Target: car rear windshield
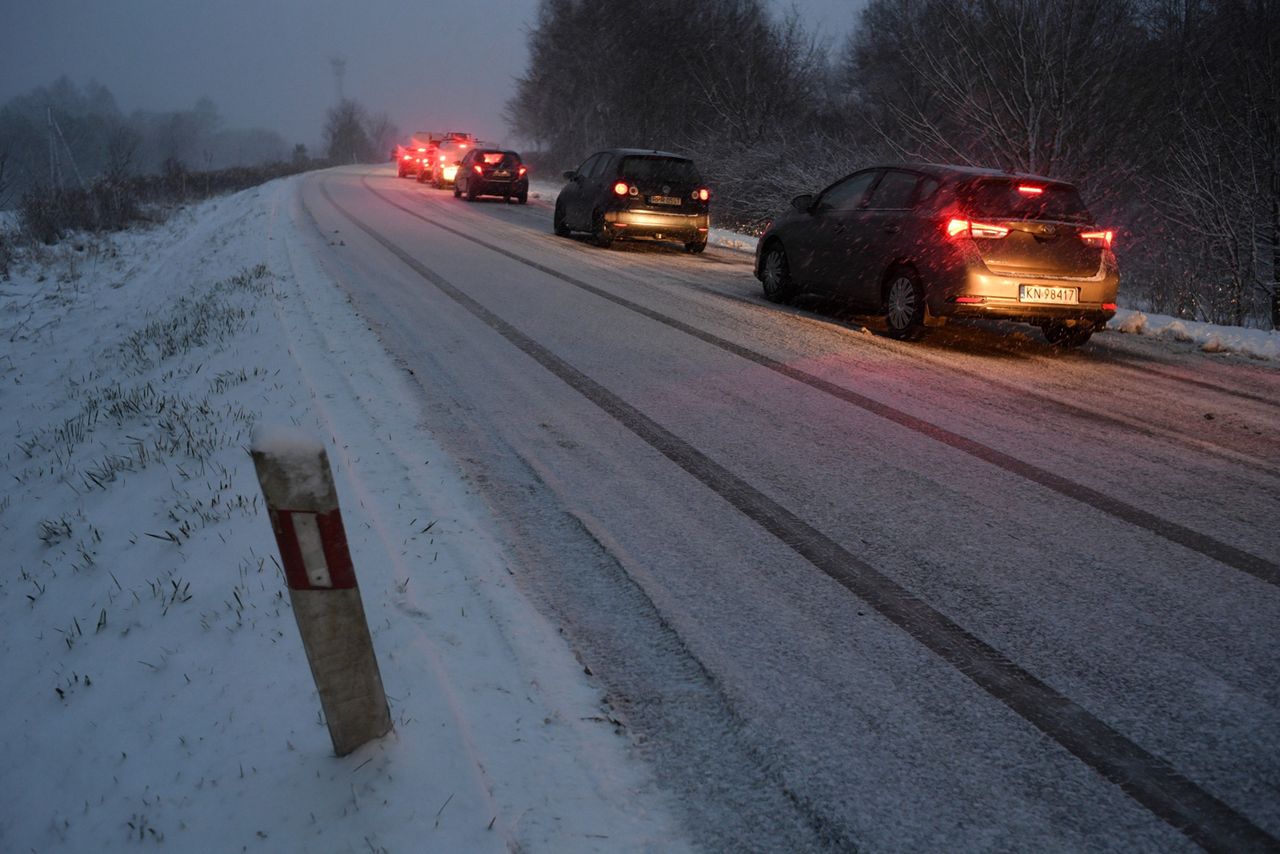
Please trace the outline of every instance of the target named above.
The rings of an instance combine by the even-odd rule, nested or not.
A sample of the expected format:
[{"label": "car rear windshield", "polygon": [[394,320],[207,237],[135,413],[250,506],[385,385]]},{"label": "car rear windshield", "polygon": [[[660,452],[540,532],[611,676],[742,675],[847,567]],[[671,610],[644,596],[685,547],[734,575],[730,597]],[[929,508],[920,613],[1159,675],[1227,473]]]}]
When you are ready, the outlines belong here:
[{"label": "car rear windshield", "polygon": [[515,168],[519,163],[519,157],[512,152],[498,151],[484,151],[480,155],[486,165],[497,165],[508,168]]},{"label": "car rear windshield", "polygon": [[700,182],[700,177],[693,161],[681,158],[645,156],[628,156],[623,159],[621,167],[621,176],[632,181],[648,183],[653,182],[665,182],[683,184],[695,184]]},{"label": "car rear windshield", "polygon": [[1000,179],[978,181],[965,187],[960,194],[960,200],[965,210],[971,215],[991,219],[1043,219],[1076,222],[1090,222],[1092,217],[1074,187],[1066,184]]}]

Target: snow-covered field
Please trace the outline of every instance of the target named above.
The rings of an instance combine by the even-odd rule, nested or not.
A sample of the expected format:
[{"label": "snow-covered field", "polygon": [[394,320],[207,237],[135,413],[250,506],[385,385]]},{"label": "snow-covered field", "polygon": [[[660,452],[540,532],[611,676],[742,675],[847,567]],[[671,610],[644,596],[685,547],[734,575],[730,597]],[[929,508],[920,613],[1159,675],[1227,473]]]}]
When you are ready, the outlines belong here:
[{"label": "snow-covered field", "polygon": [[[687,846],[620,722],[558,634],[516,590],[482,503],[405,406],[404,377],[305,248],[310,236],[292,230],[293,181],[286,180],[188,209],[153,230],[66,242],[0,284],[0,398],[4,490],[0,511],[2,648],[0,851],[117,851],[136,845],[186,851],[670,851]],[[334,757],[293,617],[247,446],[253,424],[298,425],[326,441],[395,726],[394,733],[343,758]]]}]

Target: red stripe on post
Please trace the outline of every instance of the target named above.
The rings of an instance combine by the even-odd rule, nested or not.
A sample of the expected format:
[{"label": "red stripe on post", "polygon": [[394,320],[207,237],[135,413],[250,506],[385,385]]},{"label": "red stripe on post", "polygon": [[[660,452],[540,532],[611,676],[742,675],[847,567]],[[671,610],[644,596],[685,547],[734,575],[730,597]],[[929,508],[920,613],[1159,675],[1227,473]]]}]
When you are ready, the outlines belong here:
[{"label": "red stripe on post", "polygon": [[[339,509],[335,509],[326,513],[277,509],[270,510],[272,525],[281,555],[287,586],[293,590],[353,589],[357,587],[354,570]],[[320,541],[330,583],[322,586],[313,582],[305,560],[294,520],[297,515],[311,517],[319,531]]]},{"label": "red stripe on post", "polygon": [[316,520],[320,531],[322,543],[334,589],[351,589],[357,586],[352,562],[339,509],[336,508],[328,513],[318,514]]}]

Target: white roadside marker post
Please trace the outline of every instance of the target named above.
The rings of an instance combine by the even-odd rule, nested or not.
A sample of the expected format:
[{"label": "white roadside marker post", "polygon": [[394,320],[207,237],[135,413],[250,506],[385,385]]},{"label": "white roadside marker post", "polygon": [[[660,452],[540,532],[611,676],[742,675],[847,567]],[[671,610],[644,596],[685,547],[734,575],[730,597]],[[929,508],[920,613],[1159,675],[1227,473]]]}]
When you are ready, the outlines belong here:
[{"label": "white roadside marker post", "polygon": [[337,496],[323,443],[297,428],[259,425],[251,437],[251,452],[278,545],[293,608],[336,754],[341,757],[391,730],[392,723],[338,507]]}]

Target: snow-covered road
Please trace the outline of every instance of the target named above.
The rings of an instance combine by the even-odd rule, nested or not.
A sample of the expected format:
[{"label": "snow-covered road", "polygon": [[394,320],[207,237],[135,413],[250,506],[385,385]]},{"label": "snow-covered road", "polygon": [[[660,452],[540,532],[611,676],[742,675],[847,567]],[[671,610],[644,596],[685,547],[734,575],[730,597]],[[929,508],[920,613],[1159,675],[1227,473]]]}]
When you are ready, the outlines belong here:
[{"label": "snow-covered road", "polygon": [[[1274,333],[1185,329],[1160,337],[1101,332],[1080,352],[1055,353],[1029,327],[951,325],[919,343],[895,343],[832,305],[764,303],[743,250],[714,245],[697,258],[662,246],[618,244],[611,251],[552,235],[547,194],[525,206],[467,202],[371,167],[304,174],[178,212],[154,228],[40,249],[0,286],[0,478],[1,623],[0,850],[362,851],[678,852],[683,851],[1274,850],[1280,829],[1280,371]],[[297,424],[326,440],[396,729],[341,759],[331,755],[245,446],[252,423]]]},{"label": "snow-covered road", "polygon": [[1054,353],[1033,333],[954,325],[917,344],[893,342],[821,304],[782,309],[762,302],[747,254],[720,249],[695,258],[663,247],[622,244],[610,251],[552,236],[548,204],[469,203],[377,170],[319,173],[300,181],[290,252],[315,256],[414,381],[415,399],[402,401],[469,475],[501,524],[500,540],[519,558],[518,582],[561,622],[579,656],[607,687],[665,784],[677,792],[694,840],[715,847],[801,850],[824,842],[867,850],[982,849],[1168,850],[1265,846],[1280,837],[1280,434],[1280,375],[1271,365],[1105,332],[1080,352]]}]

